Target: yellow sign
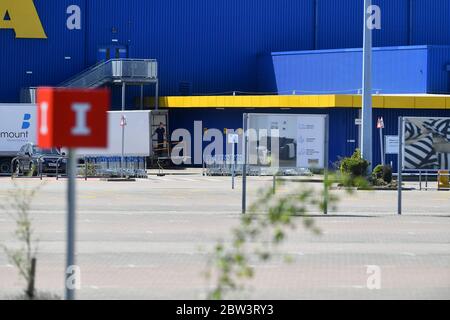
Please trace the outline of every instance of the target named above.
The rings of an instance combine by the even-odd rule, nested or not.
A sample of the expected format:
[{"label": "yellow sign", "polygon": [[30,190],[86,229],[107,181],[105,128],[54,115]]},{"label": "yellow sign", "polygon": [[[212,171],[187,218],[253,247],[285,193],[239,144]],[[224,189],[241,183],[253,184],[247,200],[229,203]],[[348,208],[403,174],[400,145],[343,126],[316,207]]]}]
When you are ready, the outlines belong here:
[{"label": "yellow sign", "polygon": [[444,170],[440,170],[442,171],[439,171],[438,182],[438,188],[439,190],[444,189],[449,189],[450,187],[449,171]]},{"label": "yellow sign", "polygon": [[14,29],[17,38],[36,39],[47,39],[47,37],[34,4],[33,0],[0,0],[0,29]]}]

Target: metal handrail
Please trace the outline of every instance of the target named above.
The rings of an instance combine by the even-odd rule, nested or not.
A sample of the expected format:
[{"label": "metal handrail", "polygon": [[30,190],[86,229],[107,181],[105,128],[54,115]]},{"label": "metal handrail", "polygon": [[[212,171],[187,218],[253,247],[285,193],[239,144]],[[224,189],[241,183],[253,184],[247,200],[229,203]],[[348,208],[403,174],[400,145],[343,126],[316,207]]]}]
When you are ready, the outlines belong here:
[{"label": "metal handrail", "polygon": [[[11,179],[14,179],[14,164],[17,160],[18,163],[18,166],[20,166],[20,163],[18,161],[23,158],[25,157],[21,156],[18,156],[14,158],[13,158],[11,162]],[[20,168],[19,169],[20,171]]]},{"label": "metal handrail", "polygon": [[41,155],[38,159],[39,168],[40,178],[42,181],[43,177],[43,172],[42,163],[44,162],[43,160],[44,158],[49,159],[57,159],[56,168],[56,174],[58,174],[58,170],[57,163],[58,165],[58,160],[65,158],[65,156],[57,156]]},{"label": "metal handrail", "polygon": [[150,82],[157,81],[158,72],[157,67],[157,60],[153,59],[111,59],[96,65],[86,70],[61,84],[60,87],[70,87],[87,88],[98,87],[105,83],[118,80],[123,82],[123,80],[141,82]]},{"label": "metal handrail", "polygon": [[[68,160],[68,157],[66,156],[62,156],[61,158],[57,159],[56,164],[56,180],[59,180],[59,165],[60,161],[65,159]],[[66,167],[66,175],[67,173],[67,165]]]},{"label": "metal handrail", "polygon": [[[11,179],[14,179],[14,175],[15,171],[14,169],[14,165],[17,161],[17,163],[19,170],[19,174],[20,172],[20,160],[24,159],[25,160],[29,160],[29,157],[21,155],[19,155],[12,159],[11,164]],[[40,167],[37,168],[40,170]],[[36,175],[39,175],[39,171],[38,174]],[[19,175],[16,176],[19,177]],[[38,161],[39,163],[39,158]],[[33,162],[34,164],[34,161]]]}]

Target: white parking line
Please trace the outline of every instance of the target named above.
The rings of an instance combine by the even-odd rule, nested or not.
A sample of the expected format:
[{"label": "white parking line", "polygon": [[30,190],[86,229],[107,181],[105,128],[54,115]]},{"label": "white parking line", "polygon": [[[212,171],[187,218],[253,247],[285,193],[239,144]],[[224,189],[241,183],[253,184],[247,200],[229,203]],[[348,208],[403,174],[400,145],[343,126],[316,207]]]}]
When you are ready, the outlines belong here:
[{"label": "white parking line", "polygon": [[194,182],[198,182],[201,180],[188,178],[183,178],[179,177],[178,179],[177,177],[177,181],[181,181]]},{"label": "white parking line", "polygon": [[363,289],[366,287],[359,285],[352,285],[351,288],[356,289]]},{"label": "white parking line", "polygon": [[416,256],[416,254],[408,252],[402,252],[401,255],[409,256],[414,257]]}]

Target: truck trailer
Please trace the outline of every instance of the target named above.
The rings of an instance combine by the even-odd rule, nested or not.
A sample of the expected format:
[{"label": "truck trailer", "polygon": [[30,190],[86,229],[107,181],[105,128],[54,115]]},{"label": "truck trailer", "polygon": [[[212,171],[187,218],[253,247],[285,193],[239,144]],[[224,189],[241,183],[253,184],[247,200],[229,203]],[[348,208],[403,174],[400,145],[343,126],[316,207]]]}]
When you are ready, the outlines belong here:
[{"label": "truck trailer", "polygon": [[[81,156],[91,156],[105,157],[120,156],[122,147],[122,128],[120,124],[122,116],[125,117],[127,124],[124,131],[124,156],[137,157],[135,156],[148,157],[152,161],[158,152],[158,143],[154,133],[156,128],[162,123],[165,128],[168,137],[169,125],[168,113],[165,109],[160,111],[112,111],[108,112],[108,121],[109,125],[108,134],[108,147],[104,149],[80,149],[77,153]],[[11,175],[11,162],[16,157],[23,146],[28,143],[37,144],[37,108],[36,104],[0,104],[0,175]],[[170,146],[167,140],[164,145],[169,149]],[[169,151],[164,152],[168,154]]]},{"label": "truck trailer", "polygon": [[11,172],[11,162],[17,155],[22,146],[28,143],[32,143],[35,144],[37,139],[37,108],[35,104],[0,104],[0,175],[9,175]]}]

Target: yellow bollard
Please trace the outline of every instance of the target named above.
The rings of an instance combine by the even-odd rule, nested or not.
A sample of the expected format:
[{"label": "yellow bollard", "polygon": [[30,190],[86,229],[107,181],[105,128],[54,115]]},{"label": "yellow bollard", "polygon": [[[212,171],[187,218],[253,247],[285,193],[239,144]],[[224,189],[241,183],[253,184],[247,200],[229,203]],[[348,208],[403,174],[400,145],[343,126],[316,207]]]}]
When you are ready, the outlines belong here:
[{"label": "yellow bollard", "polygon": [[450,185],[449,172],[448,170],[442,170],[438,172],[438,190],[448,190],[450,189]]}]

